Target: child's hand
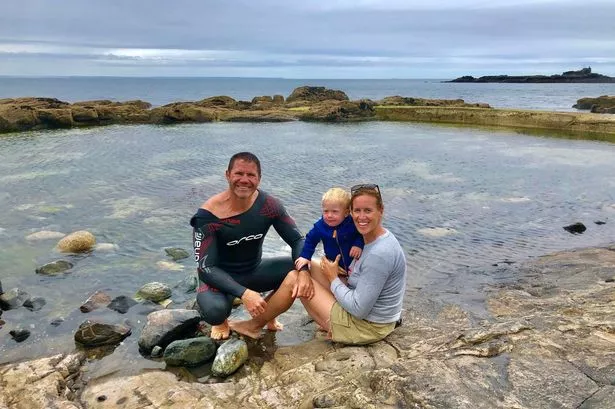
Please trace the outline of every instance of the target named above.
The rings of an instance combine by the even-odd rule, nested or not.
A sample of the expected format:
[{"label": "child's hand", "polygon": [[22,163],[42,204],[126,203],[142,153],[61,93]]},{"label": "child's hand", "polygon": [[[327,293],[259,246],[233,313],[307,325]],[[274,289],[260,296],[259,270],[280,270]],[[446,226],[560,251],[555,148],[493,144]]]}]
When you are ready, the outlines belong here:
[{"label": "child's hand", "polygon": [[302,257],[299,257],[295,262],[295,266],[297,271],[302,270],[300,269],[306,265],[307,265],[309,269],[310,260],[307,259]]},{"label": "child's hand", "polygon": [[359,259],[362,253],[362,249],[361,248],[356,246],[352,246],[349,253],[350,256],[355,259]]}]

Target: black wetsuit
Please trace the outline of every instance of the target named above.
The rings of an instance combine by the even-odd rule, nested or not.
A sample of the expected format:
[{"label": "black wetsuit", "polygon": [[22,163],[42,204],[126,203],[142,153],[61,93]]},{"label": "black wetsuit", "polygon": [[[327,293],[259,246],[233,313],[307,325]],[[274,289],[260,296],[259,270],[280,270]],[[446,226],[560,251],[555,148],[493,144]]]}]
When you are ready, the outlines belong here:
[{"label": "black wetsuit", "polygon": [[[212,325],[221,324],[230,315],[233,299],[242,296],[246,289],[261,292],[278,289],[288,272],[294,269],[294,262],[300,255],[305,239],[298,229],[294,221],[287,213],[280,201],[260,190],[254,204],[246,212],[224,219],[220,219],[207,210],[200,208],[190,221],[193,231],[194,257],[198,264],[199,286],[197,290],[197,301],[204,320]],[[272,225],[281,237],[292,248],[292,257],[278,257],[262,259],[262,247],[265,236]]]}]

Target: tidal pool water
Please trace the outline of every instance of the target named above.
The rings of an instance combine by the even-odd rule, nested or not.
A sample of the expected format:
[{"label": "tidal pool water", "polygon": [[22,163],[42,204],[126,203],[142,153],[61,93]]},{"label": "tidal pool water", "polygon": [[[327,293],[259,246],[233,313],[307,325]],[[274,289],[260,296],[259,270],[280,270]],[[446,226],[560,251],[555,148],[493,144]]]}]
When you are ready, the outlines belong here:
[{"label": "tidal pool water", "polygon": [[[17,287],[48,302],[36,313],[23,308],[3,312],[4,327],[0,331],[0,363],[73,350],[73,331],[87,318],[100,318],[133,326],[133,332],[115,352],[97,363],[98,372],[111,373],[122,367],[158,367],[162,364],[140,357],[136,342],[149,308],[137,306],[124,315],[108,310],[82,314],[78,307],[96,290],[103,289],[111,295],[132,295],[144,284],[155,280],[174,286],[196,272],[191,258],[172,263],[163,250],[167,247],[191,248],[190,217],[207,197],[225,188],[224,172],[230,155],[244,149],[259,155],[263,168],[262,189],[279,197],[305,233],[320,215],[320,197],[327,188],[369,182],[380,184],[385,203],[385,226],[397,236],[406,252],[409,278],[405,304],[410,310],[418,297],[459,304],[481,318],[485,287],[516,278],[508,265],[557,250],[610,243],[615,237],[615,145],[603,142],[537,137],[514,132],[406,123],[375,122],[356,124],[316,124],[308,123],[252,124],[219,123],[162,127],[152,126],[120,126],[4,135],[0,139],[0,278],[5,291]],[[60,255],[53,250],[58,239],[31,241],[25,237],[42,229],[67,233],[85,229],[91,231],[100,243],[111,243],[107,248],[76,256]],[[315,336],[299,303],[281,318],[287,330],[267,336],[268,342],[277,345],[297,344]],[[76,265],[68,273],[55,276],[35,275],[37,266],[61,258]],[[285,254],[288,249],[272,229],[265,242],[266,255]],[[175,287],[172,308],[190,304],[195,295]],[[7,333],[16,326],[29,329],[33,335],[19,345]],[[572,236],[561,227],[583,221],[588,231]],[[49,324],[61,316],[64,320],[58,327]]]}]

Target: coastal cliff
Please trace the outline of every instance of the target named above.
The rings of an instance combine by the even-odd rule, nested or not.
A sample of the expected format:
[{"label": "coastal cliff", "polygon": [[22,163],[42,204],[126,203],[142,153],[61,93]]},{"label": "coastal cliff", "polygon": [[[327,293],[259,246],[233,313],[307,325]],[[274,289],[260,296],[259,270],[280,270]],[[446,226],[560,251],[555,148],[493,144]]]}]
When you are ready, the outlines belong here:
[{"label": "coastal cliff", "polygon": [[577,71],[568,71],[564,72],[560,75],[537,75],[515,76],[504,75],[484,76],[477,78],[468,75],[444,82],[463,83],[615,83],[615,77],[612,77],[591,72],[591,66]]}]

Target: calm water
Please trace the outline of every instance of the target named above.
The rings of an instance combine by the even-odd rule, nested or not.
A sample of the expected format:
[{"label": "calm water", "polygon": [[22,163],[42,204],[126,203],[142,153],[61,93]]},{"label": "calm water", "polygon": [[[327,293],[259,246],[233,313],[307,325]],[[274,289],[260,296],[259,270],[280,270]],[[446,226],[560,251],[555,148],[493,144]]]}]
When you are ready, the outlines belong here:
[{"label": "calm water", "polygon": [[[94,374],[109,373],[128,366],[134,370],[162,365],[139,357],[136,342],[149,309],[135,306],[125,316],[108,310],[82,314],[77,308],[96,290],[103,289],[113,296],[134,294],[140,286],[153,280],[175,285],[195,272],[190,258],[168,267],[164,247],[177,246],[190,250],[189,218],[205,198],[225,188],[224,171],[229,156],[240,150],[254,151],[263,161],[263,189],[280,197],[305,233],[319,216],[320,194],[331,186],[349,186],[358,182],[377,182],[382,188],[386,206],[385,225],[396,234],[406,251],[410,276],[405,307],[412,310],[415,300],[422,297],[444,302],[454,302],[482,316],[483,286],[515,278],[504,266],[556,250],[609,243],[615,236],[615,144],[536,137],[510,132],[404,123],[326,124],[245,124],[225,123],[166,127],[144,126],[111,127],[4,135],[0,139],[0,277],[5,290],[17,287],[48,300],[44,308],[36,313],[23,308],[4,312],[5,325],[0,331],[0,363],[74,349],[74,330],[88,317],[129,324],[135,331],[113,354],[95,363]],[[173,100],[193,100],[212,95],[227,94],[243,100],[261,94],[285,94],[307,82],[290,80],[232,81],[228,80],[0,79],[0,96],[48,95],[67,100],[109,98],[121,100],[141,98],[160,105]],[[540,85],[498,84],[441,84],[436,82],[392,81],[320,81],[315,84],[344,89],[352,98],[400,95],[485,101],[500,106],[564,110],[582,95],[615,94],[614,84]],[[52,230],[66,233],[83,229],[93,231],[99,243],[113,243],[117,249],[78,256],[61,256],[53,251],[57,240],[30,242],[24,238],[35,231]],[[281,318],[288,330],[267,339],[275,345],[295,344],[313,338],[314,328],[306,325],[302,307],[295,306]],[[34,273],[36,266],[63,257],[76,265],[68,274],[48,278]],[[272,231],[265,244],[267,255],[286,253],[285,245]],[[31,337],[19,345],[7,333],[18,326],[32,330]],[[561,227],[581,220],[589,229],[582,235],[572,236]],[[183,307],[194,298],[177,287],[173,293],[174,307]],[[60,316],[65,321],[56,328],[49,323]]]},{"label": "calm water", "polygon": [[216,95],[227,95],[240,100],[251,100],[254,96],[279,94],[288,96],[294,88],[305,85],[324,86],[345,91],[351,99],[369,98],[380,99],[386,96],[399,95],[411,97],[454,99],[461,98],[469,102],[485,102],[495,107],[566,111],[574,111],[572,106],[579,98],[606,95],[615,95],[615,84],[495,84],[443,83],[439,80],[334,80],[288,79],[226,78],[128,78],[106,77],[30,78],[14,78],[0,77],[0,98],[30,96],[53,97],[70,102],[98,99],[109,99],[119,101],[141,99],[157,105],[178,101],[193,101]]}]

